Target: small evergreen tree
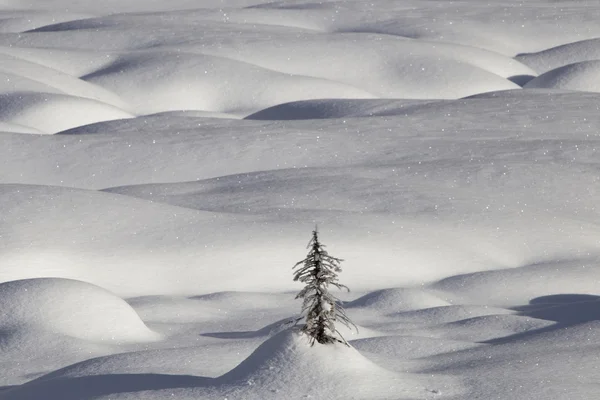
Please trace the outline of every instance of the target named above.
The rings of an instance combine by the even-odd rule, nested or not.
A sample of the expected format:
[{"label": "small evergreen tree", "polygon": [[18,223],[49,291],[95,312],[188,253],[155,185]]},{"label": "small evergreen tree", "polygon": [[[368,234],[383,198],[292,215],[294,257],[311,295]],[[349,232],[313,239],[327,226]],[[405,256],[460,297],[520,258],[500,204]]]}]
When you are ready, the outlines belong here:
[{"label": "small evergreen tree", "polygon": [[334,325],[337,320],[348,327],[356,327],[347,316],[341,305],[337,303],[338,299],[328,292],[328,286],[333,284],[336,288],[350,290],[344,285],[338,283],[337,273],[341,272],[340,264],[343,260],[330,256],[319,241],[317,228],[315,228],[308,246],[309,252],[305,259],[297,263],[293,268],[297,269],[294,275],[294,281],[300,281],[306,286],[297,294],[296,298],[303,298],[302,315],[306,321],[302,331],[309,336],[311,345],[316,341],[322,344],[326,344],[338,342],[349,345]]}]

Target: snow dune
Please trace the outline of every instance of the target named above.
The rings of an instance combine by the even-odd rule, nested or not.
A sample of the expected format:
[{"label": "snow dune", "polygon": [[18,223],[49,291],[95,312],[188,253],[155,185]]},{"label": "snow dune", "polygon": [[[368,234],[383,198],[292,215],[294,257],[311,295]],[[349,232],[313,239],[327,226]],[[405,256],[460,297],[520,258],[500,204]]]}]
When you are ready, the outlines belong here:
[{"label": "snow dune", "polygon": [[480,316],[438,325],[421,330],[419,329],[411,329],[409,333],[416,336],[435,337],[465,342],[478,343],[495,340],[495,339],[525,334],[529,332],[534,332],[548,327],[554,325],[553,322],[545,320],[532,318],[525,316],[505,314],[499,315],[490,315]]},{"label": "snow dune", "polygon": [[107,67],[81,78],[118,93],[122,98],[127,100],[138,114],[146,114],[178,110],[199,110],[228,113],[246,113],[296,99],[321,98],[325,92],[329,96],[345,98],[369,98],[374,97],[370,93],[343,83],[299,75],[291,76],[251,65],[216,57],[175,52],[169,53],[152,53],[123,56]]},{"label": "snow dune", "polygon": [[450,299],[464,303],[503,305],[513,306],[527,303],[529,300],[543,296],[562,293],[565,286],[569,288],[569,293],[576,294],[587,294],[596,292],[595,282],[600,274],[598,260],[594,258],[573,260],[554,261],[525,266],[511,271],[489,271],[449,277],[433,285],[433,288],[443,291]]},{"label": "snow dune", "polygon": [[[120,108],[125,108],[126,104],[113,93],[69,75],[38,63],[24,60],[9,54],[2,54],[0,51],[0,59],[2,62],[0,69],[5,74],[39,83],[42,88],[49,87],[60,93],[96,100]],[[34,89],[21,88],[17,83],[12,91],[34,91]]]},{"label": "snow dune", "polygon": [[447,305],[448,303],[426,292],[416,289],[384,289],[378,291],[372,292],[353,301],[344,306],[349,309],[354,308],[365,308],[374,309],[380,312],[384,312],[389,313]]},{"label": "snow dune", "polygon": [[[49,48],[1,46],[0,51],[4,59],[18,59],[25,65],[35,64],[38,71],[45,67],[45,71],[51,77],[69,83],[62,86],[63,90],[67,90],[73,87],[93,87],[97,95],[103,91],[101,88],[90,85],[80,80],[79,77],[97,70],[111,63],[118,56],[115,54],[91,50],[55,49]],[[33,75],[34,79],[46,80],[45,74]],[[18,73],[22,72],[19,68]],[[114,100],[116,96],[112,95]]]},{"label": "snow dune", "polygon": [[544,88],[570,90],[596,92],[600,92],[600,78],[597,77],[600,72],[600,60],[587,61],[566,65],[556,69],[551,70],[528,82],[525,86],[527,88]]},{"label": "snow dune", "polygon": [[[417,309],[410,311],[406,311],[393,314],[394,320],[403,323],[427,325],[434,325],[465,320],[483,316],[513,314],[517,311],[508,309],[489,306],[487,305],[464,305],[448,305],[433,307]],[[506,273],[511,274],[508,271]]]},{"label": "snow dune", "polygon": [[0,50],[1,65],[0,70],[0,103],[2,108],[1,117],[3,121],[27,127],[37,132],[54,133],[67,129],[101,121],[134,117],[124,109],[129,107],[117,96],[111,92],[67,74],[39,63],[19,58],[19,52],[8,49]]},{"label": "snow dune", "polygon": [[[437,1],[433,3],[417,1],[411,2],[387,1],[380,3],[366,3],[352,2],[331,11],[343,16],[334,19],[335,23],[332,29],[337,32],[377,33],[425,40],[454,43],[486,49],[510,56],[521,53],[539,51],[556,46],[585,39],[597,38],[600,34],[600,28],[596,23],[599,14],[595,5],[589,7],[576,2],[562,2],[558,3],[539,1],[525,7],[516,0],[477,3],[472,1],[451,3]],[[342,13],[347,10],[348,15],[359,15],[359,18],[352,18]],[[275,3],[275,7],[285,7],[284,3]]]},{"label": "snow dune", "polygon": [[5,331],[18,332],[22,330],[40,330],[92,341],[113,341],[117,342],[157,340],[158,336],[147,328],[134,311],[124,300],[103,289],[83,282],[54,278],[40,278],[8,282],[0,284],[0,303],[4,312],[0,317],[0,330]]},{"label": "snow dune", "polygon": [[[337,81],[361,88],[379,97],[387,98],[422,99],[458,98],[477,93],[518,88],[519,86],[509,81],[509,77],[536,74],[531,69],[508,57],[476,48],[440,43],[397,39],[389,36],[342,34],[329,37],[313,35],[297,40],[287,39],[284,46],[270,40],[261,41],[229,48],[225,46],[210,48],[202,51],[247,62],[286,73],[312,76]],[[327,52],[322,51],[324,38],[327,38]]]},{"label": "snow dune", "polygon": [[75,127],[102,121],[134,117],[125,111],[110,105],[89,99],[62,94],[39,92],[10,92],[0,95],[0,118],[9,123],[20,125],[47,134],[52,134]]},{"label": "snow dune", "polygon": [[596,60],[600,59],[600,39],[594,38],[564,44],[534,53],[528,53],[520,54],[515,57],[518,61],[527,65],[539,73],[542,74],[566,65]]}]

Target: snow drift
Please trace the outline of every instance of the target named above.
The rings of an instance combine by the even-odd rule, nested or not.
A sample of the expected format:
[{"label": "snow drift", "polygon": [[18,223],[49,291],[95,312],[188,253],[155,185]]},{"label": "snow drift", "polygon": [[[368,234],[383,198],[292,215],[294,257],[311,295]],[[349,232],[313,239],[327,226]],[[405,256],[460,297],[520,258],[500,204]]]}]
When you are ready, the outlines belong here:
[{"label": "snow drift", "polygon": [[594,38],[564,44],[538,52],[520,54],[515,58],[522,63],[526,64],[540,74],[571,64],[588,61],[592,61],[600,59],[600,39]]},{"label": "snow drift", "polygon": [[55,278],[40,278],[7,282],[0,284],[0,305],[3,311],[0,315],[0,331],[38,330],[93,341],[135,342],[156,340],[159,336],[147,328],[136,313],[125,301],[113,294],[97,286],[79,281]]},{"label": "snow drift", "polygon": [[[83,400],[118,394],[120,399],[132,399],[143,393],[151,399],[166,399],[174,396],[178,398],[218,398],[271,399],[308,397],[321,398],[373,399],[426,399],[445,390],[452,381],[444,378],[434,381],[427,377],[411,374],[399,374],[384,369],[371,362],[354,349],[341,344],[311,346],[306,338],[295,331],[286,330],[268,339],[236,367],[226,374],[214,379],[179,375],[131,374],[124,380],[125,375],[86,375],[82,377],[60,378],[60,374],[39,379],[0,394],[0,398],[5,399],[17,396],[21,399],[34,399],[50,390],[54,393],[61,393],[65,400]],[[456,386],[445,394],[457,393]]]},{"label": "snow drift", "polygon": [[125,111],[115,107],[95,100],[55,93],[33,92],[11,92],[0,95],[0,118],[12,124],[18,124],[48,134],[53,134],[71,128],[102,121],[134,117]]},{"label": "snow drift", "polygon": [[600,60],[587,61],[571,64],[549,71],[530,81],[524,86],[527,88],[541,88],[560,89],[581,91],[600,92],[600,78],[598,77],[600,73]]}]

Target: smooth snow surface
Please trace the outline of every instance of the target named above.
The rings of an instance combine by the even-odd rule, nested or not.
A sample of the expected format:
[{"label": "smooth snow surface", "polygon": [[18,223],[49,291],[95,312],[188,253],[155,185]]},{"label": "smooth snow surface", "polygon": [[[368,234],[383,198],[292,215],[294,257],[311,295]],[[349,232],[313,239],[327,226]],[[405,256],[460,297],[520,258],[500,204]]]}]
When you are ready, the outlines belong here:
[{"label": "smooth snow surface", "polygon": [[[154,0],[0,0],[0,400],[168,399],[311,399],[588,400],[597,398],[600,353],[600,4],[595,1],[506,1],[376,0],[372,1]],[[306,256],[305,244],[316,224],[330,254],[344,259],[339,280],[353,292],[335,292],[359,331],[338,327],[352,347],[311,345],[299,332],[301,302],[294,298],[301,286],[292,280],[292,266]]]},{"label": "smooth snow surface", "polygon": [[547,72],[528,82],[525,86],[527,88],[542,88],[600,92],[600,80],[599,76],[600,70],[600,60],[586,61],[567,65]]},{"label": "smooth snow surface", "polygon": [[4,311],[0,318],[0,330],[15,333],[30,329],[41,330],[92,341],[134,341],[157,340],[158,336],[149,330],[131,307],[122,299],[103,289],[90,284],[72,280],[53,278],[40,278],[7,282],[0,285],[0,302]]}]

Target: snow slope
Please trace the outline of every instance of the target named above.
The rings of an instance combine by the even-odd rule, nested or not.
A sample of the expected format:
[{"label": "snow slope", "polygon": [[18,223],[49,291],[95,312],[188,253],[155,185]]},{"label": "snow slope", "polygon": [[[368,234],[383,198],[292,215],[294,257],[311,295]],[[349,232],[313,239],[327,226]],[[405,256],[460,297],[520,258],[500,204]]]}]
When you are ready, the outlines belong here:
[{"label": "snow slope", "polygon": [[43,330],[86,340],[97,341],[113,340],[118,341],[136,341],[155,340],[159,337],[148,330],[130,306],[120,298],[104,290],[82,282],[52,278],[40,278],[36,279],[6,282],[0,285],[0,301],[4,310],[0,323],[2,331],[18,332],[25,329]]},{"label": "snow slope", "polygon": [[[434,382],[429,378],[406,374],[396,374],[372,363],[353,348],[338,344],[325,347],[321,345],[312,348],[306,338],[295,332],[285,331],[268,339],[241,363],[229,372],[214,379],[188,376],[137,374],[128,379],[110,379],[108,375],[97,375],[71,376],[65,379],[64,375],[45,377],[0,394],[0,398],[15,396],[24,399],[35,399],[44,393],[53,392],[65,399],[109,398],[115,394],[122,399],[137,398],[136,392],[147,393],[152,390],[154,398],[166,398],[175,396],[179,398],[238,398],[253,399],[289,397],[368,399],[383,399],[392,397],[400,399],[421,399],[432,398],[446,382]],[[434,389],[429,385],[438,385]]]},{"label": "snow slope", "polygon": [[[0,399],[221,399],[225,398],[589,400],[597,397],[600,239],[600,127],[598,74],[600,5],[593,1],[490,1],[386,0],[364,1],[159,0],[0,0]],[[291,267],[306,255],[304,246],[316,224],[331,254],[344,259],[340,281],[353,291],[337,293],[359,331],[342,330],[352,347],[309,345],[294,326],[300,307]]]},{"label": "snow slope", "polygon": [[544,88],[596,92],[600,91],[600,84],[598,81],[598,71],[600,67],[600,60],[587,61],[566,65],[547,72],[528,82],[525,86],[527,88]]}]

